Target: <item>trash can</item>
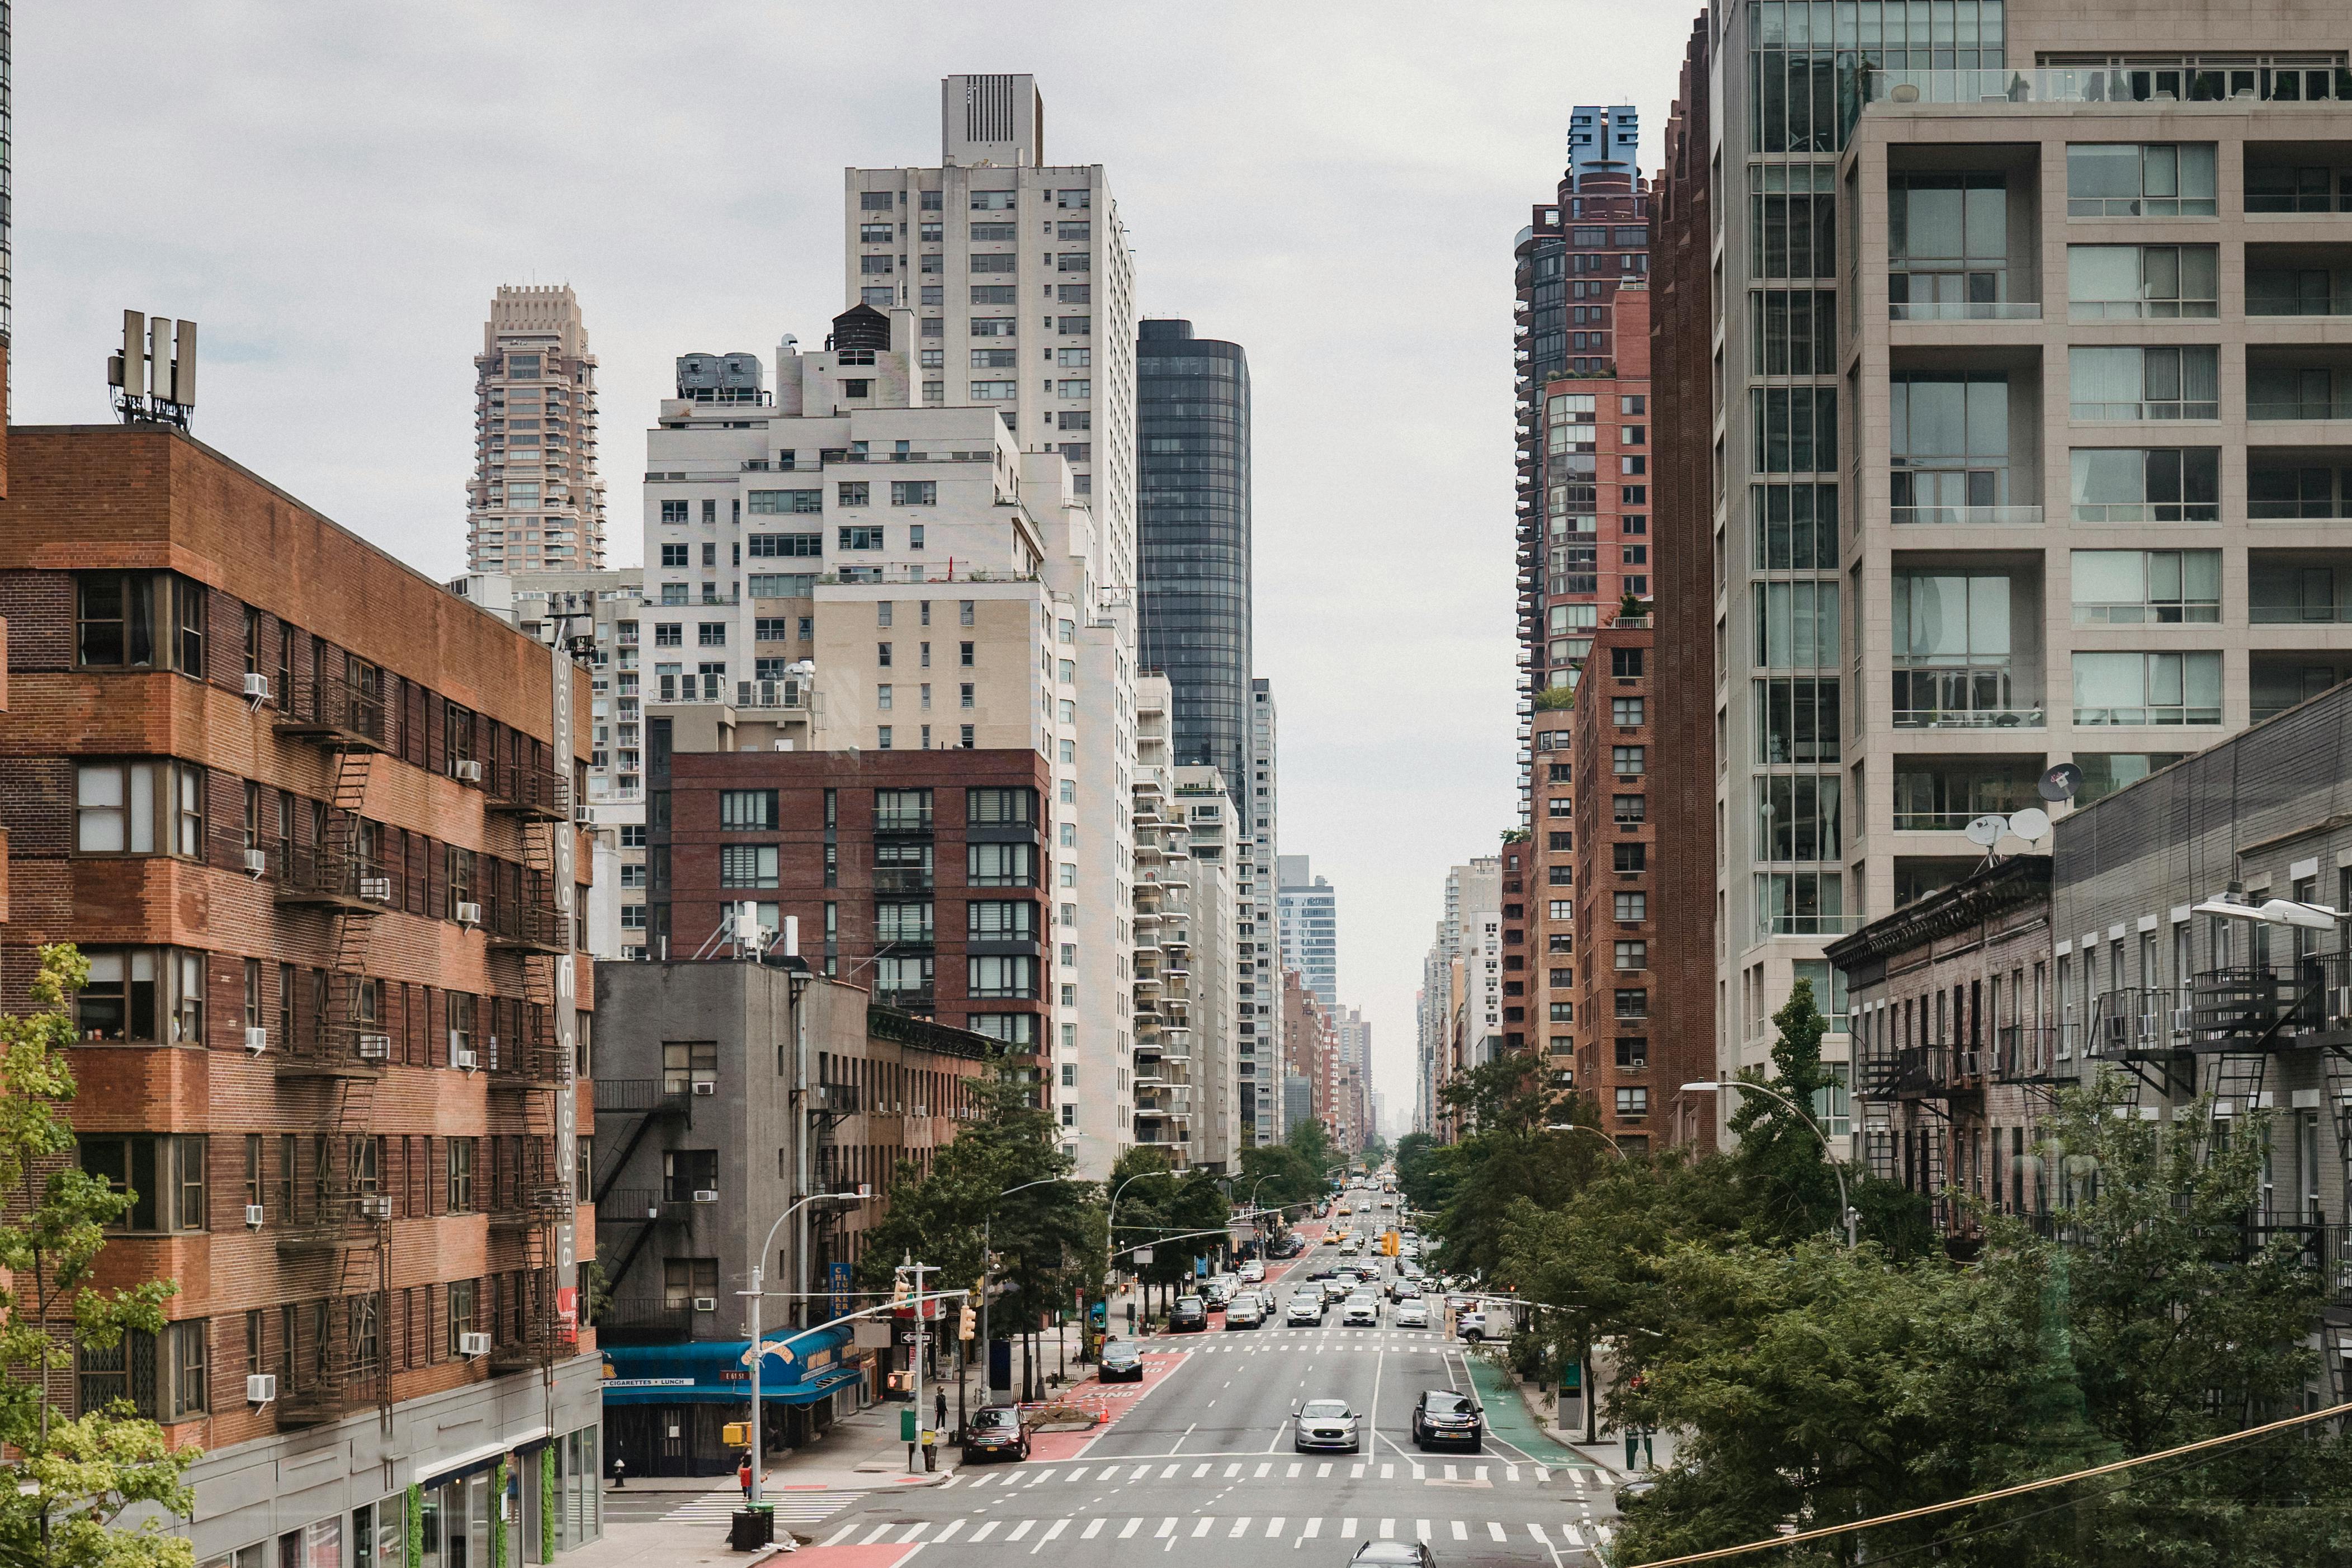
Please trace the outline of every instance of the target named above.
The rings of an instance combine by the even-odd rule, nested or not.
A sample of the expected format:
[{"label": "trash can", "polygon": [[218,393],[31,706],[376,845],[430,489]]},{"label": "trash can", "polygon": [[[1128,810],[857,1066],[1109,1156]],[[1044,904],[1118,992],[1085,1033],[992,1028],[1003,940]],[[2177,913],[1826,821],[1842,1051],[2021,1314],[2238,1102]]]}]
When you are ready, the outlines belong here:
[{"label": "trash can", "polygon": [[736,1551],[754,1551],[772,1544],[774,1538],[774,1518],[772,1505],[764,1504],[740,1510],[732,1513],[730,1538],[730,1548]]}]

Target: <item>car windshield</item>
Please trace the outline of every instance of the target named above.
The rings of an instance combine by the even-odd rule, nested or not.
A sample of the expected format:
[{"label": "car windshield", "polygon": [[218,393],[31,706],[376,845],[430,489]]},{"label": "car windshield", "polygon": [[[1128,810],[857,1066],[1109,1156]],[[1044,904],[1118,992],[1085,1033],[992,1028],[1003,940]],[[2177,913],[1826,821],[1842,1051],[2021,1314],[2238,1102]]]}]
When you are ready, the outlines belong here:
[{"label": "car windshield", "polygon": [[1350,1414],[1347,1402],[1333,1400],[1319,1400],[1307,1402],[1302,1408],[1301,1415],[1308,1419],[1329,1419],[1345,1418]]},{"label": "car windshield", "polygon": [[1473,1412],[1473,1405],[1465,1395],[1449,1392],[1433,1392],[1425,1394],[1426,1408],[1432,1415],[1467,1415]]},{"label": "car windshield", "polygon": [[1188,1296],[1179,1298],[1176,1303],[1176,1310],[1200,1310],[1204,1304],[1201,1297]]},{"label": "car windshield", "polygon": [[971,1424],[976,1427],[1011,1427],[1017,1425],[1017,1411],[1008,1408],[992,1407],[982,1409],[974,1413]]}]

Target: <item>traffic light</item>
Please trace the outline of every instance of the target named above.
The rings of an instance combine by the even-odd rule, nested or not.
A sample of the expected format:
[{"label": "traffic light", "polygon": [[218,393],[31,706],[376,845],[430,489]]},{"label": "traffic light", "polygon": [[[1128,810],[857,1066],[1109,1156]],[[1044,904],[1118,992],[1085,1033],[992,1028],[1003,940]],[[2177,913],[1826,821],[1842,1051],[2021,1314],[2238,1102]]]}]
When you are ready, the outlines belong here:
[{"label": "traffic light", "polygon": [[902,1307],[908,1302],[912,1293],[911,1284],[903,1273],[895,1278],[892,1300],[892,1306]]},{"label": "traffic light", "polygon": [[958,1336],[960,1341],[969,1342],[975,1337],[977,1323],[975,1311],[968,1300],[961,1307],[959,1317]]},{"label": "traffic light", "polygon": [[751,1442],[751,1427],[749,1422],[741,1423],[728,1423],[722,1425],[722,1444],[729,1448],[747,1447]]}]

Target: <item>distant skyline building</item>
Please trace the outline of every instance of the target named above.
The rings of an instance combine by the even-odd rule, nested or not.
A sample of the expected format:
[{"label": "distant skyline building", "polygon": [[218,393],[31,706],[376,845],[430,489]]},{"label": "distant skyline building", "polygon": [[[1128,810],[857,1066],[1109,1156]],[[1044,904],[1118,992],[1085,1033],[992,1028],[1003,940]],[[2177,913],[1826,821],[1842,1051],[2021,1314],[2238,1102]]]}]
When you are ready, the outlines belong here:
[{"label": "distant skyline building", "polygon": [[479,574],[601,571],[605,566],[605,495],[597,463],[596,366],[576,295],[569,285],[500,286],[494,295],[476,366],[477,451],[468,502],[468,570]]},{"label": "distant skyline building", "polygon": [[[1282,1062],[1285,1018],[1280,1004],[1281,973],[1276,899],[1278,847],[1278,783],[1276,706],[1268,679],[1255,677],[1251,682],[1249,773],[1245,786],[1236,796],[1240,816],[1235,836],[1237,861],[1240,1037],[1245,1047],[1254,1041],[1260,1061]],[[1276,1082],[1279,1070],[1268,1068],[1258,1079],[1258,1135],[1264,1142],[1279,1142],[1288,1128]]]},{"label": "distant skyline building", "polygon": [[1338,1009],[1334,1020],[1339,1045],[1340,1060],[1370,1071],[1371,1026],[1360,1009],[1350,1006]]},{"label": "distant skyline building", "polygon": [[1137,351],[1138,515],[1140,595],[1139,632],[1143,667],[1167,674],[1172,690],[1172,745],[1176,764],[1217,766],[1238,803],[1247,799],[1252,701],[1251,412],[1247,356],[1238,343],[1195,337],[1190,320],[1161,319],[1140,321]]},{"label": "distant skyline building", "polygon": [[1297,969],[1319,1003],[1327,1022],[1336,1012],[1336,936],[1337,932],[1336,891],[1326,879],[1312,874],[1307,856],[1278,856],[1276,906],[1284,966]]}]

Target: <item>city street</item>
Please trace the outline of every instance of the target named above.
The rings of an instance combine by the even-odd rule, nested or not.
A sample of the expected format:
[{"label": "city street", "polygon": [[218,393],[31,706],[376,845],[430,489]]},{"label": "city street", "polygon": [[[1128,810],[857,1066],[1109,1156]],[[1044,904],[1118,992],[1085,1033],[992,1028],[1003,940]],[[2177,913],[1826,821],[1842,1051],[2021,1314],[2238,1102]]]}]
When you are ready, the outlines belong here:
[{"label": "city street", "polygon": [[[824,1548],[860,1547],[856,1563],[884,1564],[909,1556],[1038,1554],[1080,1548],[1087,1563],[1163,1560],[1182,1542],[1196,1559],[1208,1545],[1223,1563],[1344,1563],[1366,1539],[1426,1540],[1440,1563],[1590,1563],[1614,1513],[1606,1478],[1580,1457],[1536,1437],[1516,1411],[1497,1412],[1532,1449],[1488,1433],[1477,1450],[1421,1452],[1411,1439],[1410,1411],[1422,1391],[1472,1387],[1465,1347],[1438,1329],[1306,1327],[1226,1331],[1217,1314],[1209,1331],[1143,1341],[1151,1368],[1173,1363],[1165,1378],[1067,1458],[1035,1458],[1024,1464],[967,1466],[940,1488],[865,1499],[800,1530]],[[1363,1418],[1361,1453],[1296,1452],[1289,1416],[1303,1400],[1337,1398]],[[1285,1270],[1297,1279],[1334,1260],[1317,1248]],[[1290,1282],[1277,1275],[1273,1295],[1286,1298]]]}]

